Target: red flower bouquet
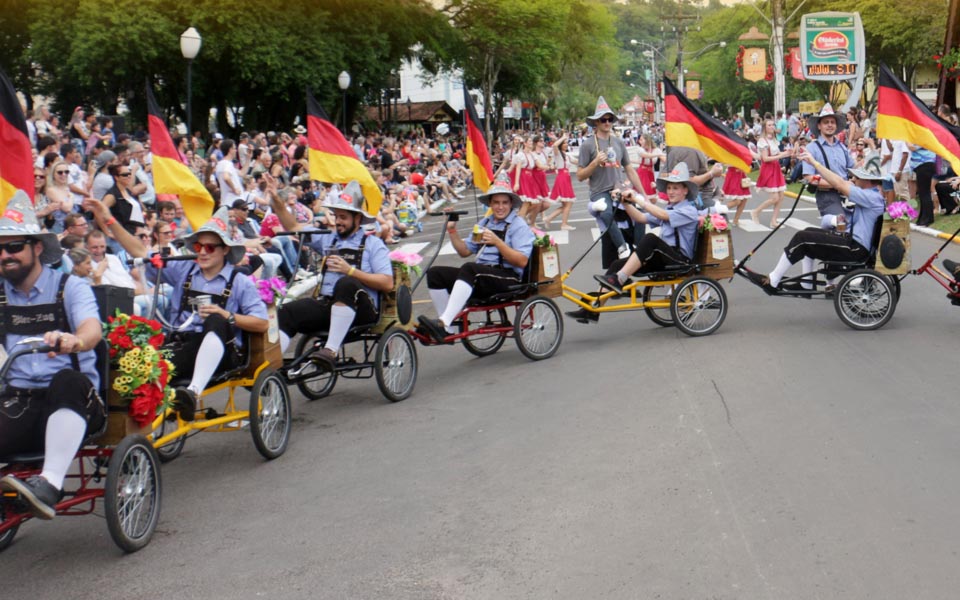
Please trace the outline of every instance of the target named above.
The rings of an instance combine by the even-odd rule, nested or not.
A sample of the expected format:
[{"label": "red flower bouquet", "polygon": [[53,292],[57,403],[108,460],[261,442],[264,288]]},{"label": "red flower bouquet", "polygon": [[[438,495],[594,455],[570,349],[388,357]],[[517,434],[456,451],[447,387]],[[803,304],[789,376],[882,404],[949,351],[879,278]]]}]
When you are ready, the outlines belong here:
[{"label": "red flower bouquet", "polygon": [[165,338],[160,324],[156,321],[117,312],[115,317],[109,317],[105,329],[112,369],[116,372],[112,387],[128,405],[128,414],[141,428],[150,425],[158,414],[173,404],[174,390],[168,386],[174,370],[167,356],[167,351],[161,349]]}]

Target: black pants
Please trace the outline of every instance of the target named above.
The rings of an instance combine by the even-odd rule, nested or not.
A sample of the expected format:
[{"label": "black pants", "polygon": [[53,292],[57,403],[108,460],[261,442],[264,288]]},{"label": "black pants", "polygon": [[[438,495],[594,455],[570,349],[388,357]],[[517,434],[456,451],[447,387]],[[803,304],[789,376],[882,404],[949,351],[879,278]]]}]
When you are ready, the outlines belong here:
[{"label": "black pants", "polygon": [[335,285],[332,297],[319,299],[305,298],[283,305],[278,312],[279,328],[290,337],[300,333],[315,333],[328,331],[330,324],[330,310],[333,304],[339,302],[353,309],[356,313],[353,323],[354,326],[371,324],[378,322],[379,315],[372,299],[366,290],[355,277],[344,277],[339,279]]},{"label": "black pants", "polygon": [[472,287],[471,299],[485,299],[497,294],[509,291],[510,287],[520,283],[520,278],[513,269],[490,265],[481,265],[474,262],[469,262],[457,267],[447,267],[439,266],[430,268],[426,275],[427,286],[431,289],[444,289],[451,292],[456,281],[463,281]]},{"label": "black pants", "polygon": [[957,202],[953,195],[953,193],[957,191],[949,183],[943,182],[939,182],[934,186],[940,203],[940,207],[946,212],[953,212],[958,206]]},{"label": "black pants", "polygon": [[858,262],[866,262],[869,257],[869,251],[856,241],[851,236],[818,228],[809,228],[802,231],[797,232],[784,250],[789,261],[794,264],[804,257],[808,257],[823,261]]},{"label": "black pants", "polygon": [[934,218],[931,188],[932,180],[936,170],[934,161],[918,165],[914,170],[916,177],[916,183],[918,198],[919,209],[919,214],[916,220],[917,225],[925,226],[934,223]]},{"label": "black pants", "polygon": [[203,340],[207,333],[212,332],[220,339],[224,346],[224,354],[215,372],[220,373],[239,366],[239,358],[235,343],[235,329],[229,325],[226,318],[219,315],[209,315],[204,319],[202,332],[175,333],[171,343],[164,347],[171,350],[170,359],[175,368],[175,379],[191,379],[194,372],[196,358]]},{"label": "black pants", "polygon": [[[622,236],[631,249],[635,249],[645,234],[645,229],[646,225],[643,223],[633,223],[625,228],[621,228]],[[609,235],[603,235],[601,242],[601,267],[605,269],[618,259],[618,252]]]},{"label": "black pants", "polygon": [[20,389],[8,388],[0,399],[0,456],[16,453],[40,451],[44,449],[46,424],[50,415],[61,409],[73,410],[87,421],[87,431],[97,432],[103,424],[106,414],[104,405],[89,379],[80,372],[69,369],[64,369],[55,374],[48,388]]},{"label": "black pants", "polygon": [[[645,234],[636,247],[635,252],[640,259],[641,265],[632,275],[661,271],[669,266],[689,264],[689,260],[676,248],[666,242],[654,233]],[[607,274],[613,274],[622,269],[628,259],[618,259],[612,263],[607,270]]]}]

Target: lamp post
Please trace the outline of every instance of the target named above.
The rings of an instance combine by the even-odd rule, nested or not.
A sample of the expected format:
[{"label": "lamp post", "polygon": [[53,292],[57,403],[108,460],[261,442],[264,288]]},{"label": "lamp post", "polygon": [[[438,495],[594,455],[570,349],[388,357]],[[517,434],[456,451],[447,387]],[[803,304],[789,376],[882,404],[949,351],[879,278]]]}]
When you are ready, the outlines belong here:
[{"label": "lamp post", "polygon": [[663,59],[660,49],[648,43],[639,41],[631,38],[630,43],[634,46],[642,46],[649,49],[641,51],[643,56],[650,59],[651,76],[649,81],[650,95],[654,98],[655,106],[655,122],[659,119],[661,110],[660,97],[657,91],[657,82],[658,78],[656,66],[656,55],[660,54]]},{"label": "lamp post", "polygon": [[720,41],[711,43],[696,51],[685,52],[683,51],[679,52],[677,60],[678,66],[678,78],[679,88],[683,94],[686,94],[684,84],[684,80],[683,57],[689,54],[692,61],[714,47],[724,48],[726,45],[726,41]]},{"label": "lamp post", "polygon": [[347,134],[347,90],[350,86],[351,80],[350,74],[344,70],[338,75],[338,84],[343,93],[343,101],[342,105],[343,117],[343,131],[345,138]]},{"label": "lamp post", "polygon": [[408,96],[406,100],[406,104],[408,112],[408,124],[410,124],[412,129],[412,103],[410,97]]},{"label": "lamp post", "polygon": [[198,54],[202,44],[202,39],[199,33],[195,28],[191,26],[180,35],[180,46],[182,55],[187,61],[187,103],[186,107],[187,119],[187,135],[192,137],[192,63]]}]

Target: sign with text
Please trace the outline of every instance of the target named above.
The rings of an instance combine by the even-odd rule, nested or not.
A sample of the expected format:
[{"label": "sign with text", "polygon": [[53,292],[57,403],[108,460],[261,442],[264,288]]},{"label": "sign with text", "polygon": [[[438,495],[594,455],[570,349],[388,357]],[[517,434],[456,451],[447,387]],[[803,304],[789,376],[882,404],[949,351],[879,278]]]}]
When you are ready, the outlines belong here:
[{"label": "sign with text", "polygon": [[696,80],[688,80],[685,82],[686,92],[686,97],[692,100],[696,100],[700,99],[701,91],[700,85],[700,81]]},{"label": "sign with text", "polygon": [[822,12],[803,15],[801,22],[801,48],[802,74],[806,79],[834,81],[856,78],[864,69],[865,44],[862,24],[859,13]]},{"label": "sign with text", "polygon": [[791,73],[793,78],[799,80],[804,80],[805,78],[803,70],[802,60],[800,54],[800,47],[794,47],[789,49],[790,62],[791,66]]},{"label": "sign with text", "polygon": [[766,56],[765,49],[752,47],[744,49],[743,62],[743,78],[748,81],[763,81],[766,76]]}]

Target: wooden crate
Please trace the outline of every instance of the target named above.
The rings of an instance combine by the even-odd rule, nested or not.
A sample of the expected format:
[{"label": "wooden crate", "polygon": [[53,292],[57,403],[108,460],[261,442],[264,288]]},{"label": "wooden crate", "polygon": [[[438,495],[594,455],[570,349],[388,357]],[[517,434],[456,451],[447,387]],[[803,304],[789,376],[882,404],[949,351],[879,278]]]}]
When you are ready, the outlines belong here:
[{"label": "wooden crate", "polygon": [[253,378],[257,370],[264,361],[268,361],[273,369],[278,369],[284,364],[280,345],[279,328],[277,318],[277,307],[268,305],[268,331],[261,334],[249,333],[247,339],[250,346],[249,351],[250,358],[248,368],[240,375],[245,378]]},{"label": "wooden crate", "polygon": [[[410,322],[401,323],[398,316],[397,303],[397,291],[400,286],[404,286],[411,287],[411,281],[407,270],[393,265],[394,286],[392,290],[386,293],[381,294],[380,299],[381,304],[380,311],[380,319],[377,324],[373,329],[374,333],[384,333],[391,325],[396,324],[404,328],[409,328]],[[411,310],[411,321],[413,312]]]},{"label": "wooden crate", "polygon": [[118,374],[111,372],[107,388],[107,429],[104,435],[100,437],[96,443],[112,446],[117,444],[127,435],[138,433],[146,436],[152,432],[152,427],[139,428],[133,420],[129,417],[126,403],[122,401],[118,392],[113,390],[113,383]]},{"label": "wooden crate", "polygon": [[696,257],[695,262],[699,264],[714,264],[717,266],[710,266],[700,269],[703,275],[719,280],[733,277],[734,262],[732,237],[729,230],[720,232],[712,231],[703,231],[698,234]]},{"label": "wooden crate", "polygon": [[531,281],[552,281],[550,284],[540,286],[537,290],[536,294],[550,298],[562,296],[562,287],[560,267],[559,246],[552,246],[546,249],[535,245],[530,258],[532,262],[533,276]]},{"label": "wooden crate", "polygon": [[878,245],[875,270],[881,274],[892,275],[902,275],[908,273],[911,268],[911,260],[910,251],[911,247],[910,236],[910,222],[907,220],[884,220],[882,225],[880,237],[880,244],[888,236],[893,235],[900,239],[904,246],[904,255],[900,264],[892,268],[885,266],[880,258]]}]

